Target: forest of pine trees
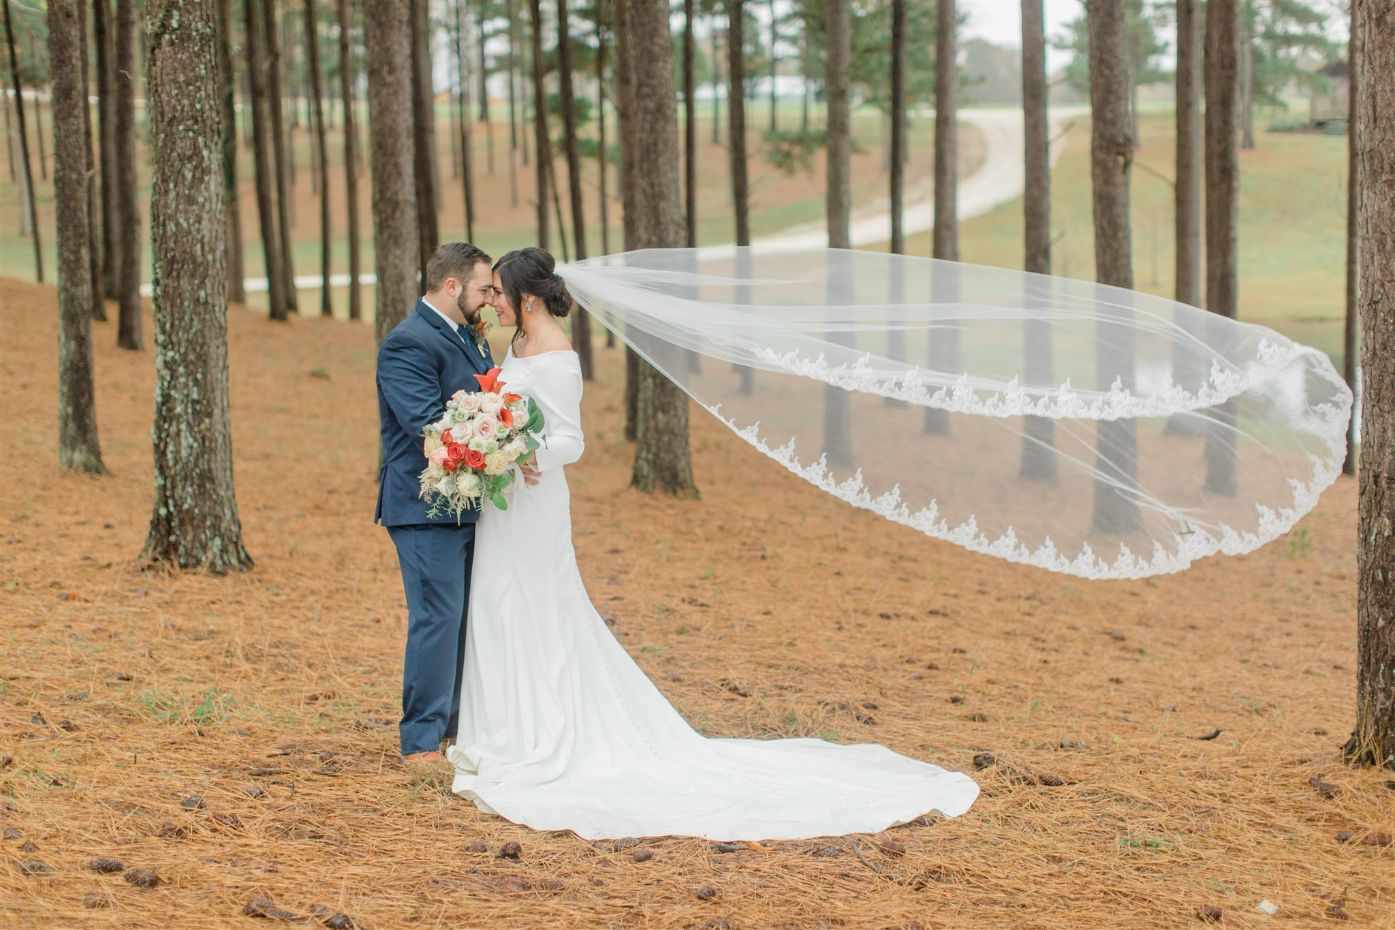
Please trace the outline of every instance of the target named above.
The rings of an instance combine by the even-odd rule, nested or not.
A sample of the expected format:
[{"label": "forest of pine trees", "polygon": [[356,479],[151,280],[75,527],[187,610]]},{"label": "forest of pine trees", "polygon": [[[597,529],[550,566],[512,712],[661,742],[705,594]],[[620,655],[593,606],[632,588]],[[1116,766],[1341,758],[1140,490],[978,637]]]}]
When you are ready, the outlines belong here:
[{"label": "forest of pine trees", "polygon": [[[709,100],[710,136],[724,146],[735,243],[751,242],[752,162],[778,146],[814,146],[826,151],[826,230],[831,247],[850,247],[852,108],[875,105],[886,117],[890,248],[902,252],[908,114],[933,104],[934,258],[958,261],[958,111],[967,93],[957,64],[963,9],[952,0],[721,0],[302,0],[48,0],[42,12],[3,0],[7,154],[36,280],[59,282],[59,451],[63,468],[100,473],[103,468],[93,401],[93,339],[149,354],[157,376],[154,512],[145,551],[151,560],[220,572],[248,567],[233,489],[225,338],[228,302],[244,300],[244,232],[257,241],[269,319],[284,322],[303,309],[296,269],[313,270],[324,316],[335,313],[329,281],[342,255],[348,272],[346,317],[363,320],[362,238],[371,234],[375,333],[380,340],[416,301],[427,257],[439,241],[468,233],[488,249],[489,219],[475,207],[479,185],[507,185],[517,205],[528,174],[537,243],[571,259],[613,249],[607,224],[622,215],[625,249],[698,244],[700,100]],[[1253,112],[1309,73],[1310,56],[1350,57],[1352,75],[1346,377],[1363,376],[1362,446],[1347,464],[1360,478],[1360,710],[1348,755],[1364,762],[1395,758],[1395,604],[1387,580],[1395,569],[1387,481],[1395,450],[1395,354],[1388,307],[1395,298],[1395,15],[1391,0],[1355,0],[1349,49],[1331,40],[1313,6],[1293,0],[1084,0],[1080,17],[1062,35],[1046,35],[1041,0],[1021,0],[1025,269],[1053,270],[1047,44],[1076,52],[1063,78],[1089,97],[1095,266],[1100,283],[1133,286],[1130,182],[1139,135],[1139,87],[1164,81],[1175,84],[1174,295],[1229,318],[1239,311],[1237,220],[1242,149],[1256,143]],[[631,352],[625,368],[635,488],[696,497],[685,395]],[[1138,519],[1134,504],[1114,491],[1125,474],[1100,475],[1095,525],[1119,529]],[[1224,496],[1235,488],[1235,451],[1206,436],[1208,490]],[[844,390],[827,388],[824,426],[832,465],[848,445]],[[800,75],[804,79],[797,111],[753,94],[756,79]],[[1134,423],[1102,423],[1097,440],[1127,472]],[[572,330],[587,378],[595,375],[594,353],[609,350],[577,312]],[[440,226],[446,178],[461,181],[465,229]],[[40,228],[35,191],[52,164],[57,229]],[[154,338],[142,332],[141,279],[145,260],[154,271]],[[949,334],[930,343],[933,365],[953,368],[961,346]],[[1050,365],[1049,329],[1028,339],[1026,367]],[[1130,346],[1102,339],[1112,370],[1130,370]],[[1055,477],[1023,447],[1022,475],[1049,483]],[[311,184],[317,214],[295,216],[296,190]],[[253,216],[239,212],[239,177],[251,177]],[[358,205],[363,183],[370,187],[371,225],[361,226]],[[943,411],[927,410],[926,432],[951,428]],[[43,241],[56,236],[58,268],[45,267]],[[1053,442],[1050,422],[1030,425],[1038,445]],[[319,232],[297,248],[295,229]],[[295,157],[302,139],[314,157]]]}]

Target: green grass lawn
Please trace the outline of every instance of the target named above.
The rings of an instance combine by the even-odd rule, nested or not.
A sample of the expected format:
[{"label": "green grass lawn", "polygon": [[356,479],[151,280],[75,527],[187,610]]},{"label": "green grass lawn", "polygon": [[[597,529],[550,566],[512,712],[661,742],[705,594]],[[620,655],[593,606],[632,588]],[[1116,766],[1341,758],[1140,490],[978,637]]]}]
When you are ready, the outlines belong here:
[{"label": "green grass lawn", "polygon": [[[1347,148],[1344,136],[1266,132],[1260,119],[1256,150],[1240,152],[1241,180],[1238,239],[1239,318],[1269,326],[1340,359],[1344,309],[1346,169]],[[1173,278],[1173,188],[1175,140],[1172,112],[1146,114],[1140,126],[1143,146],[1137,153],[1131,188],[1135,288],[1170,297]],[[1053,273],[1087,280],[1094,275],[1088,117],[1079,117],[1068,132],[1067,143],[1052,176]],[[961,258],[967,262],[1021,268],[1023,254],[1021,201],[1016,199],[983,216],[965,222],[961,228]],[[908,252],[929,255],[931,244],[929,233],[909,239]]]}]

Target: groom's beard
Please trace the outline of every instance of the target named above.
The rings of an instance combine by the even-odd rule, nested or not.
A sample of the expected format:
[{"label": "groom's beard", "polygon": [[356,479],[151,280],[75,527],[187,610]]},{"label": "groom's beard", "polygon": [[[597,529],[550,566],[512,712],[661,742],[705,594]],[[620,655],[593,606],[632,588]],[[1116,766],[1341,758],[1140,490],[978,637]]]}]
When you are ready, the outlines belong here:
[{"label": "groom's beard", "polygon": [[480,321],[480,313],[484,305],[472,308],[468,306],[465,300],[464,293],[457,301],[457,305],[467,324],[473,328],[477,326]]}]

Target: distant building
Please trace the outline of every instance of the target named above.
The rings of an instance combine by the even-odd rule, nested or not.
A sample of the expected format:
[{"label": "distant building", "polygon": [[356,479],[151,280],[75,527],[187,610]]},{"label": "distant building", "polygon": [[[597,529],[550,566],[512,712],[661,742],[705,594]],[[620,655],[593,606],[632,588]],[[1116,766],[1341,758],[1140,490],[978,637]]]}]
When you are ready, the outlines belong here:
[{"label": "distant building", "polygon": [[1310,124],[1321,128],[1344,129],[1349,116],[1349,68],[1347,60],[1341,60],[1330,63],[1316,72],[1320,80],[1313,81],[1310,93]]}]

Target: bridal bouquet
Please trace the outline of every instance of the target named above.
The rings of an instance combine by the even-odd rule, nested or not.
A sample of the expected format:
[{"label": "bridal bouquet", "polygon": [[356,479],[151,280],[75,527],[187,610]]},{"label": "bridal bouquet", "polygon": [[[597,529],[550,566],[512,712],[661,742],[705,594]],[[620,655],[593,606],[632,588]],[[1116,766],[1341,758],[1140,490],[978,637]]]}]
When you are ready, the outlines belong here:
[{"label": "bridal bouquet", "polygon": [[500,509],[508,509],[502,493],[515,479],[515,465],[539,447],[544,417],[533,399],[504,391],[498,367],[483,375],[475,375],[481,390],[473,392],[457,391],[447,402],[444,416],[424,429],[424,451],[429,464],[420,474],[420,497],[431,505],[427,515],[433,519],[445,513],[459,518],[465,510],[480,509],[486,499]]}]

